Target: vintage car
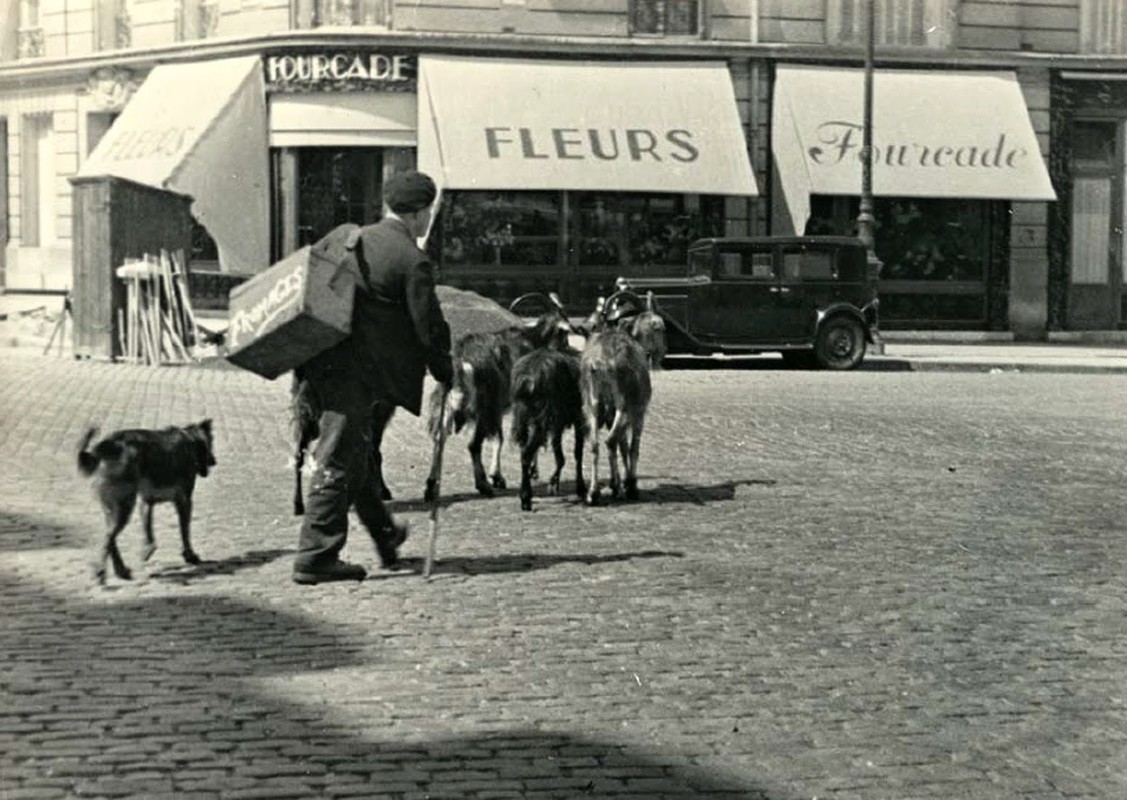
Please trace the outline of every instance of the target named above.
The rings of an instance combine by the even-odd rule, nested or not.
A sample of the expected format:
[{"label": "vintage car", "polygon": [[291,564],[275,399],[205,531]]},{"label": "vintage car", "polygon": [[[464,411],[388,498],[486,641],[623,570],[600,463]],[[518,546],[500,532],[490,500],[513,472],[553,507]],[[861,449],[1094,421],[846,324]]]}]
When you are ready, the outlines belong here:
[{"label": "vintage car", "polygon": [[620,296],[652,294],[653,306],[666,323],[668,354],[749,354],[778,351],[789,365],[844,370],[859,366],[875,333],[878,317],[877,278],[870,273],[864,244],[857,238],[829,236],[714,238],[698,240],[689,249],[686,277],[619,277],[615,284]]}]

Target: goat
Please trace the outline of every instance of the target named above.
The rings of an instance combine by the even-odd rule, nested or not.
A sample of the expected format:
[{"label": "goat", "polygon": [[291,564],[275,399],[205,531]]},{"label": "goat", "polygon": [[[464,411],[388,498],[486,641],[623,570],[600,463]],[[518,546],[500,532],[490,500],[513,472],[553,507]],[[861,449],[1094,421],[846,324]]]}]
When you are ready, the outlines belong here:
[{"label": "goat", "polygon": [[[473,423],[474,429],[468,448],[471,458],[475,488],[483,496],[492,498],[494,489],[503,489],[507,487],[500,471],[500,456],[503,443],[503,417],[511,405],[511,381],[513,366],[520,357],[534,350],[566,348],[566,337],[571,328],[561,305],[553,297],[553,307],[531,324],[514,325],[497,332],[465,334],[455,344],[452,351],[454,374],[451,388],[445,395],[445,433],[458,432],[467,424]],[[443,393],[436,390],[430,396],[429,431],[437,442],[439,421],[442,414]],[[434,501],[438,464],[435,458],[426,482],[424,501]],[[481,459],[483,443],[487,438],[495,441],[488,477]]]},{"label": "goat", "polygon": [[538,452],[550,440],[555,458],[556,467],[548,481],[548,494],[558,495],[560,478],[565,461],[562,445],[563,432],[569,427],[574,429],[574,451],[576,466],[576,495],[583,499],[586,489],[583,474],[583,450],[586,428],[579,382],[580,362],[579,352],[567,348],[562,350],[535,349],[517,360],[512,371],[512,405],[513,413],[511,433],[521,450],[521,470],[520,501],[522,510],[530,511],[532,507],[532,485]]},{"label": "goat", "polygon": [[663,319],[654,309],[653,292],[647,292],[643,307],[641,299],[628,289],[620,289],[608,297],[598,296],[595,310],[580,326],[581,333],[588,339],[595,333],[612,328],[617,328],[630,334],[644,349],[651,369],[658,369],[667,352],[666,326]]},{"label": "goat", "polygon": [[[295,516],[304,515],[304,509],[302,473],[309,446],[319,435],[320,406],[310,383],[302,378],[299,370],[295,370],[291,391],[291,435],[295,446],[292,457],[294,469],[294,485],[293,507]],[[392,495],[383,478],[381,445],[384,432],[394,412],[394,405],[377,401],[372,408],[372,426],[373,490],[379,492],[382,500],[392,500]]]},{"label": "goat", "polygon": [[646,297],[646,305],[644,310],[632,317],[627,316],[619,320],[619,329],[624,329],[641,345],[647,356],[650,369],[659,369],[667,351],[666,327],[664,321],[653,308],[653,295],[650,291]]},{"label": "goat", "polygon": [[[612,495],[616,497],[624,491],[627,500],[637,499],[637,464],[645,418],[652,395],[650,368],[651,355],[630,333],[636,330],[646,331],[647,327],[624,323],[639,322],[625,318],[613,319],[609,313],[597,320],[580,358],[580,386],[588,435],[591,439],[593,465],[586,500],[589,505],[598,503],[600,491],[598,479],[599,431],[607,428],[606,441],[610,471],[610,487]],[[618,455],[622,456],[625,478],[624,484],[618,468]],[[615,309],[609,301],[603,308]],[[659,340],[663,345],[664,335]]]}]

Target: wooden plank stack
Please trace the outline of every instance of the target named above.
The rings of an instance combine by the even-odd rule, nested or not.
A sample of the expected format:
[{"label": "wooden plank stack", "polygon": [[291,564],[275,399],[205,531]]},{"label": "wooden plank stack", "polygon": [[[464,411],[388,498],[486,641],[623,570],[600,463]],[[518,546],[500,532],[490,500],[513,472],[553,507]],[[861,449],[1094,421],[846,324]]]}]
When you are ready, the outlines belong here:
[{"label": "wooden plank stack", "polygon": [[192,363],[196,360],[192,348],[198,340],[195,318],[188,294],[183,254],[180,250],[171,254],[161,249],[159,256],[145,255],[141,260],[130,260],[115,271],[118,277],[126,282],[126,308],[118,310],[119,347],[124,360],[129,363],[156,365]]}]

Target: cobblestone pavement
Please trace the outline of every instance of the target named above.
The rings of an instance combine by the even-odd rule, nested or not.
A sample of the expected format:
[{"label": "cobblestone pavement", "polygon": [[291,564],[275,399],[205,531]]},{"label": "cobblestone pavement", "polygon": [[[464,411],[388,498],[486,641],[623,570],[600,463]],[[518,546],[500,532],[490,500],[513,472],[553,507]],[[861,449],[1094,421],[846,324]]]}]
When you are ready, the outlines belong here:
[{"label": "cobblestone pavement", "polygon": [[[245,798],[333,797],[450,798],[548,797],[949,798],[1127,797],[1127,588],[1124,581],[1127,376],[867,372],[836,375],[768,370],[660,372],[642,454],[641,502],[587,509],[568,498],[537,497],[535,512],[522,515],[513,489],[490,501],[474,496],[462,437],[448,453],[438,576],[377,572],[363,583],[300,588],[288,580],[298,524],[289,514],[286,384],[227,369],[149,368],[0,352],[0,437],[5,463],[0,509],[0,798],[108,797]],[[214,417],[219,465],[197,488],[196,547],[207,564],[182,565],[172,509],[156,509],[158,553],[142,567],[137,519],[121,538],[138,579],[95,588],[87,564],[100,515],[74,468],[74,447],[83,429],[180,423]],[[389,430],[385,460],[398,511],[415,529],[404,551],[417,570],[426,540],[426,514],[419,501],[429,453],[418,420],[401,414]],[[345,555],[373,566],[370,543],[355,529]],[[515,479],[517,459],[507,451],[504,470]]]}]

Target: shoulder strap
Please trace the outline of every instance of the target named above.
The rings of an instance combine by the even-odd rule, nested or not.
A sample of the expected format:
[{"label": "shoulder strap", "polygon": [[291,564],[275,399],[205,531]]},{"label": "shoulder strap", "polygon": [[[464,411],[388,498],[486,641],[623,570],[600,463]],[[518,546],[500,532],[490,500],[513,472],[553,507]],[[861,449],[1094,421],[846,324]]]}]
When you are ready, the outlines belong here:
[{"label": "shoulder strap", "polygon": [[363,228],[357,228],[351,232],[346,242],[346,248],[354,253],[361,274],[365,283],[365,287],[370,289],[371,285],[371,277],[369,268],[363,252],[362,239]]}]

